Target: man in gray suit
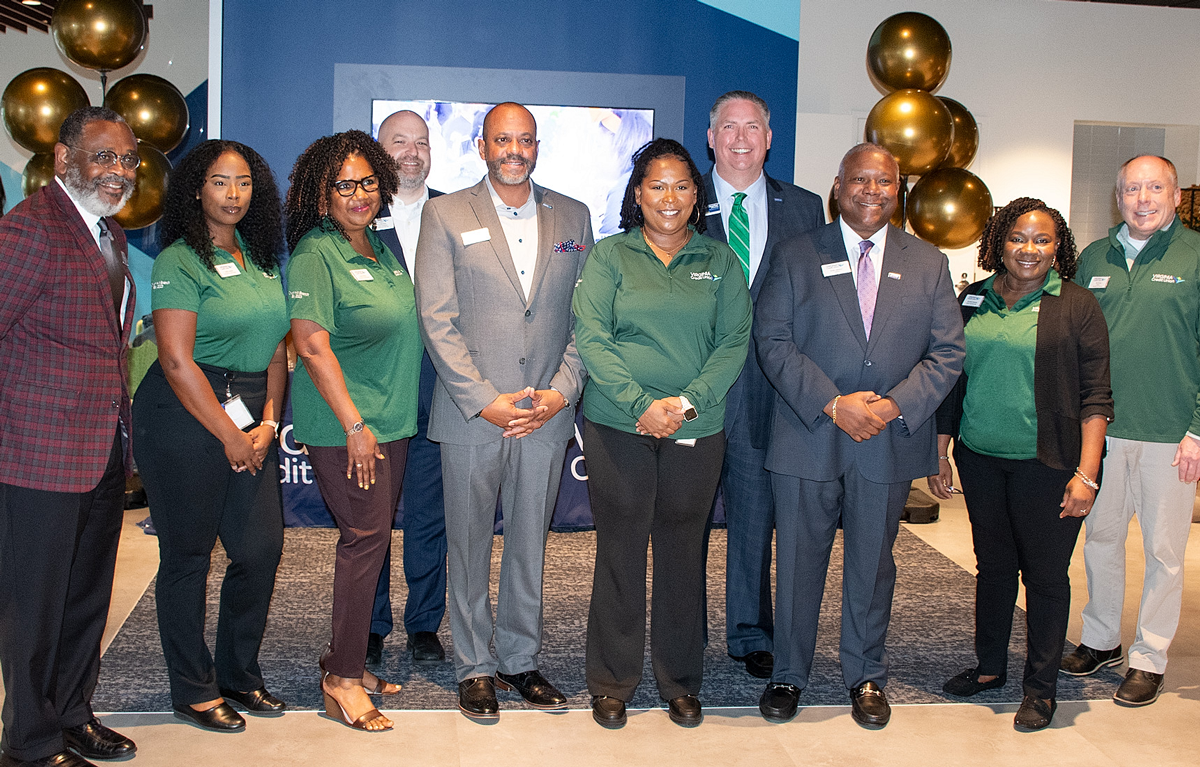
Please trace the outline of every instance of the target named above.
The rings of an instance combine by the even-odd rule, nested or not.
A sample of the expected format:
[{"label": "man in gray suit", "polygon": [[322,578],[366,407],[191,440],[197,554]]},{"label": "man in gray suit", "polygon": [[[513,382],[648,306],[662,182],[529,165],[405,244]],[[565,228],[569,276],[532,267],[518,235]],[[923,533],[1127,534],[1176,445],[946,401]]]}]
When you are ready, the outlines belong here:
[{"label": "man in gray suit", "polygon": [[760,712],[769,721],[786,721],[796,714],[799,695],[807,683],[815,648],[818,617],[831,550],[839,518],[845,531],[840,659],[856,722],[869,727],[882,727],[891,719],[884,689],[887,679],[886,639],[896,572],[891,550],[912,479],[936,470],[937,456],[933,414],[960,375],[964,354],[963,327],[944,253],[888,224],[897,204],[899,173],[895,159],[883,147],[861,143],[844,156],[834,188],[841,216],[835,222],[779,245],[773,253],[768,276],[758,299],[753,332],[762,369],[777,392],[766,467],[771,473],[777,515],[778,589],[774,672],[760,700]]},{"label": "man in gray suit", "polygon": [[[771,584],[772,539],[775,519],[770,477],[764,466],[774,392],[758,365],[754,344],[751,339],[746,365],[730,390],[725,415],[726,448],[721,480],[728,539],[726,574],[726,628],[728,655],[744,664],[749,675],[770,679],[773,665],[773,618]],[[763,168],[772,140],[768,105],[754,93],[734,90],[720,96],[711,108],[708,141],[714,156],[714,169],[703,177],[709,202],[706,213],[707,235],[730,244],[741,261],[753,300],[757,300],[767,273],[770,253],[775,244],[825,224],[821,197],[807,190],[769,177]]]},{"label": "man in gray suit", "polygon": [[[545,544],[567,443],[574,433],[574,409],[587,375],[575,349],[571,295],[593,241],[588,209],[581,203],[530,182],[538,151],[535,119],[522,105],[507,102],[494,107],[485,118],[479,149],[489,174],[475,187],[429,200],[424,209],[416,258],[416,292],[423,338],[438,375],[430,418],[428,438],[441,444],[449,568],[449,608],[461,712],[475,720],[497,719],[496,687],[515,690],[535,708],[562,708],[566,698],[536,670],[542,635],[542,578]],[[504,542],[492,653],[493,621],[488,589],[494,512],[498,494],[504,514]]]}]

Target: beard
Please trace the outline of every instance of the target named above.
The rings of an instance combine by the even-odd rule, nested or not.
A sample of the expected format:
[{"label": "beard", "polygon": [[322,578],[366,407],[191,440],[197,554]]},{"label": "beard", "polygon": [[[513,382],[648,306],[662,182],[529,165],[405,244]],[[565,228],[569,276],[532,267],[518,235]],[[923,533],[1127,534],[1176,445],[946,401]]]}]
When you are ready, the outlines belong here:
[{"label": "beard", "polygon": [[[63,177],[64,184],[83,208],[93,215],[104,217],[115,215],[124,207],[134,192],[135,184],[114,172],[98,177],[90,182],[84,178],[81,170],[78,166],[70,165]],[[99,186],[104,183],[120,183],[123,191],[118,203],[109,203],[100,195]]]},{"label": "beard", "polygon": [[[535,167],[536,161],[531,161],[519,155],[513,154],[508,154],[487,162],[488,169],[493,179],[504,185],[511,186],[523,185],[529,178]],[[524,164],[524,170],[516,175],[507,174],[502,167],[504,162],[517,161]]]},{"label": "beard", "polygon": [[420,171],[415,174],[407,174],[403,170],[399,170],[397,174],[399,188],[406,191],[413,191],[421,188],[424,184],[428,176],[428,167],[423,167]]}]

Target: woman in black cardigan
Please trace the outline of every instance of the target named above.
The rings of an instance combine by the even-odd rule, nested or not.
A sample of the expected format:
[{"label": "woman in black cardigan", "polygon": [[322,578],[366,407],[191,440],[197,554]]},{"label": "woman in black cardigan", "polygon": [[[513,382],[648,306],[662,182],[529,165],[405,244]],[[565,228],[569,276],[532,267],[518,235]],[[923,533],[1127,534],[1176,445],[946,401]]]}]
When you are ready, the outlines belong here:
[{"label": "woman in black cardigan", "polygon": [[947,452],[952,438],[977,556],[976,634],[977,664],[947,681],[944,691],[964,698],[1006,684],[1007,654],[1019,574],[1025,585],[1028,635],[1023,701],[1014,721],[1021,729],[1036,730],[1049,725],[1055,710],[1056,683],[1070,608],[1069,564],[1082,521],[1095,499],[1107,423],[1113,418],[1107,325],[1092,292],[1069,281],[1076,271],[1075,242],[1060,213],[1036,198],[1018,198],[996,213],[986,226],[980,244],[979,266],[996,274],[967,288],[960,297],[968,349],[962,377],[938,412],[939,473],[928,478],[930,490],[939,498],[950,499],[953,475]]}]

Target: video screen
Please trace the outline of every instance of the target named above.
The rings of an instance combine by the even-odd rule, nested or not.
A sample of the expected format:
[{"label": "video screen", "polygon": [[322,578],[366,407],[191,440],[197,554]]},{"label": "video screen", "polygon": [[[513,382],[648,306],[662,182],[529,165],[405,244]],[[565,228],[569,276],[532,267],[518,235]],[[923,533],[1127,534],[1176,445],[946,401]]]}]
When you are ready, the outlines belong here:
[{"label": "video screen", "polygon": [[[653,138],[654,110],[605,107],[526,105],[536,119],[540,144],[536,168],[533,175],[534,182],[585,203],[590,211],[596,239],[619,232],[620,208],[631,171],[633,153]],[[448,194],[477,184],[488,171],[477,150],[477,139],[481,136],[483,119],[492,104],[428,100],[413,101],[376,99],[372,101],[372,135],[377,138],[381,122],[396,111],[411,110],[425,119],[430,131],[431,170],[426,185]]]}]

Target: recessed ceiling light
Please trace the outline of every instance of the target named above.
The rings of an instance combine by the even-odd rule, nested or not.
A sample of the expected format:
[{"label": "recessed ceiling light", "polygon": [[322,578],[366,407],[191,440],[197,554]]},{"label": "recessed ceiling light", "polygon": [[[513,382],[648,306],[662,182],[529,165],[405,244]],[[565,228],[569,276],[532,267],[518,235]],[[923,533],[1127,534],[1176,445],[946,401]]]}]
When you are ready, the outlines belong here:
[{"label": "recessed ceiling light", "polygon": [[21,0],[23,5],[32,6],[38,6],[42,5],[41,0]]}]

